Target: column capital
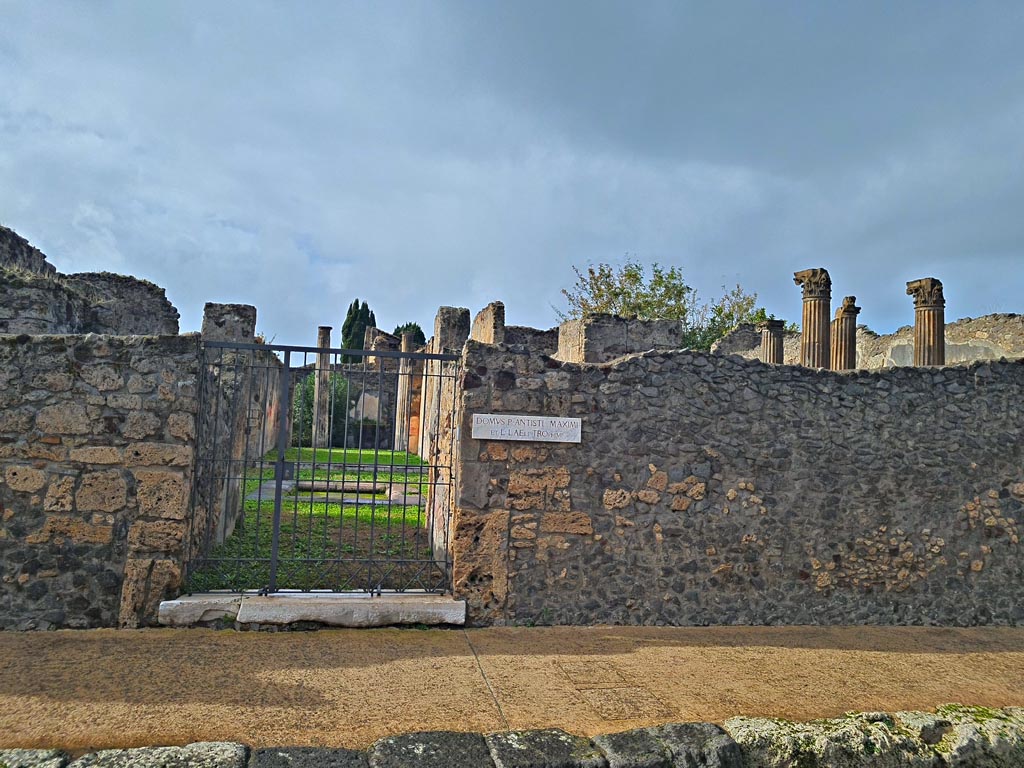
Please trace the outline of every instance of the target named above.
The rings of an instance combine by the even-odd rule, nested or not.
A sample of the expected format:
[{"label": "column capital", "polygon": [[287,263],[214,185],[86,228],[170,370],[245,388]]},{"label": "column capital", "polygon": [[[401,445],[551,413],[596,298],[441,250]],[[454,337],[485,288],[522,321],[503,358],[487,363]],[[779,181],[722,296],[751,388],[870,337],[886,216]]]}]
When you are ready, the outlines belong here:
[{"label": "column capital", "polygon": [[828,271],[823,268],[813,268],[799,271],[794,273],[794,283],[803,287],[803,298],[831,298],[831,280]]},{"label": "column capital", "polygon": [[756,330],[762,332],[766,331],[781,332],[785,329],[785,320],[770,319],[765,321],[760,322],[755,325]]},{"label": "column capital", "polygon": [[944,307],[945,303],[942,282],[934,277],[929,277],[908,282],[906,293],[913,296],[915,307]]},{"label": "column capital", "polygon": [[851,316],[855,318],[860,312],[862,308],[855,306],[856,296],[847,296],[843,298],[842,305],[836,309],[835,320],[845,316]]}]

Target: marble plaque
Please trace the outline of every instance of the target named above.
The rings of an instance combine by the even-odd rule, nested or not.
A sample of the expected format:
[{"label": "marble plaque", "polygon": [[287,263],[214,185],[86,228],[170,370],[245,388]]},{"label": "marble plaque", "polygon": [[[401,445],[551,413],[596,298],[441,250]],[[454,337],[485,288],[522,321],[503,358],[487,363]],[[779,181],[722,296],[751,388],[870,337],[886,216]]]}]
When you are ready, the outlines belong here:
[{"label": "marble plaque", "polygon": [[472,414],[472,439],[495,440],[555,442],[581,443],[581,422],[580,418],[508,414]]}]

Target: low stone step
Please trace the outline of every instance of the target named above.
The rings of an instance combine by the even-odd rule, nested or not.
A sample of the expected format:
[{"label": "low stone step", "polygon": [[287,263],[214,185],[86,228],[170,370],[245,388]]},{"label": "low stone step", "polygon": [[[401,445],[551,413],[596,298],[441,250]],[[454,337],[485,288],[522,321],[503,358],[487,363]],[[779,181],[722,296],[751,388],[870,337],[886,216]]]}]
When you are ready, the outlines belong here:
[{"label": "low stone step", "polygon": [[279,593],[267,596],[220,593],[195,594],[161,602],[157,619],[162,626],[182,627],[220,620],[233,621],[239,624],[261,624],[286,625],[301,622],[314,622],[329,626],[358,628],[403,625],[464,625],[466,617],[466,602],[446,595],[404,592],[375,595],[364,593]]}]

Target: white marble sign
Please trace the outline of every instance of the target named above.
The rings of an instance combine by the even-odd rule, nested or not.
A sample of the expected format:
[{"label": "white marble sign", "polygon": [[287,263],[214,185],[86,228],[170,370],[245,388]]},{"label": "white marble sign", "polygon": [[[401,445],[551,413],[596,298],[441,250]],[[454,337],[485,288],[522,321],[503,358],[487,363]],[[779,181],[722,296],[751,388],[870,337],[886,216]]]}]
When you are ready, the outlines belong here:
[{"label": "white marble sign", "polygon": [[581,443],[581,422],[580,418],[505,414],[472,414],[472,439]]}]

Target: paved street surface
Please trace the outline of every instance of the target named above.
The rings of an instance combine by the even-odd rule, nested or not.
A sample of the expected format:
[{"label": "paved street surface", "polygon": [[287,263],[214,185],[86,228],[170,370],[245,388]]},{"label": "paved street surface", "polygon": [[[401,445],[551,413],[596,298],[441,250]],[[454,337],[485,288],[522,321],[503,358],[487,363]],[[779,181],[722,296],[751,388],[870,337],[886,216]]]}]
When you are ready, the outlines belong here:
[{"label": "paved street surface", "polygon": [[0,747],[61,747],[69,750],[235,740],[255,747],[293,745],[364,748],[383,736],[423,730],[493,731],[554,727],[578,734],[594,735],[672,721],[723,721],[732,715],[767,715],[803,720],[861,710],[931,709],[948,701],[991,707],[1024,705],[1024,629],[822,628],[501,628],[470,630],[334,630],[269,633],[200,630],[68,631],[45,633],[0,633]]}]

